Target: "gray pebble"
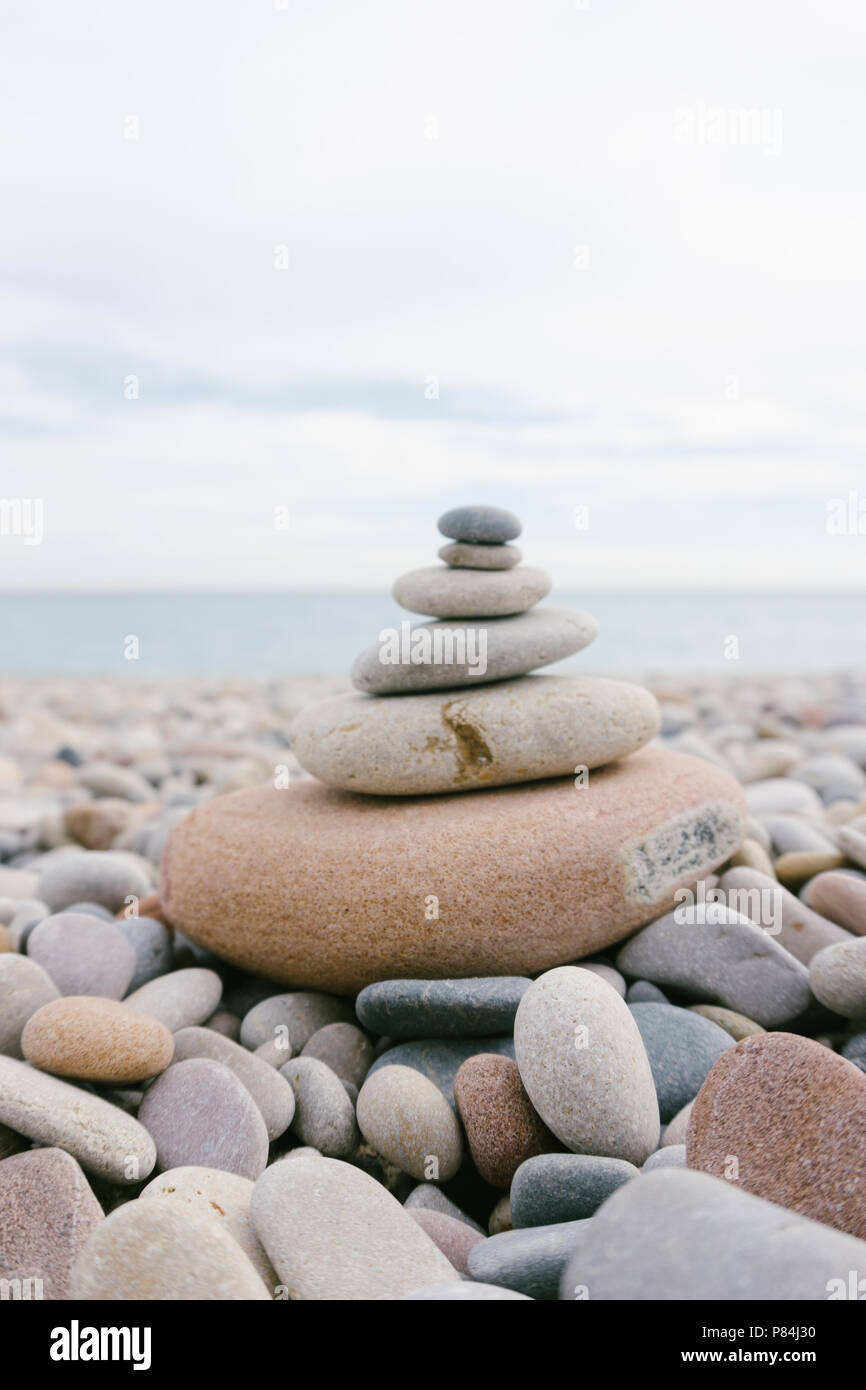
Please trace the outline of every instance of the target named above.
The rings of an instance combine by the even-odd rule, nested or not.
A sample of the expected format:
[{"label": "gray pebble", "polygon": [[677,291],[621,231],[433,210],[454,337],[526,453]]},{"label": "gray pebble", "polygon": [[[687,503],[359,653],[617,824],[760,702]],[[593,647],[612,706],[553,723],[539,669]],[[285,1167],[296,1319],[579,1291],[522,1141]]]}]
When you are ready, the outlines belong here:
[{"label": "gray pebble", "polygon": [[[358,1088],[362,1083],[373,1061],[373,1047],[366,1035],[352,1023],[336,1022],[321,1027],[305,1044],[302,1050],[303,1057],[314,1057],[328,1065],[344,1082],[349,1082]],[[284,1054],[277,1065],[283,1065],[288,1058]],[[266,1043],[262,1047],[273,1046]]]},{"label": "gray pebble", "polygon": [[227,1066],[247,1089],[262,1115],[270,1140],[280,1137],[291,1124],[295,1109],[294,1093],[288,1081],[276,1070],[237,1043],[208,1027],[187,1027],[174,1033],[175,1050],[174,1061],[179,1062],[190,1058],[205,1057]]},{"label": "gray pebble", "polygon": [[460,1221],[482,1234],[486,1234],[483,1227],[464,1212],[446,1196],[439,1186],[430,1182],[418,1183],[406,1199],[403,1205],[409,1209],[418,1208],[437,1211]]},{"label": "gray pebble", "polygon": [[293,1054],[299,1053],[315,1032],[327,1024],[335,1021],[356,1022],[352,1004],[344,998],[319,992],[297,992],[270,996],[254,1006],[244,1017],[241,1026],[241,1041],[246,1048],[255,1049],[264,1042],[280,1036],[287,1038]]},{"label": "gray pebble", "polygon": [[205,1058],[194,1058],[174,1063],[148,1087],[139,1106],[138,1119],[156,1143],[159,1170],[190,1166],[217,1168],[254,1180],[266,1167],[268,1156],[268,1135],[263,1118],[245,1086],[225,1065]]},{"label": "gray pebble", "polygon": [[354,1107],[340,1079],[325,1063],[313,1058],[296,1057],[285,1064],[278,1073],[289,1082],[295,1096],[295,1109],[293,1131],[304,1144],[313,1147],[328,1158],[345,1158],[352,1154],[360,1140]]},{"label": "gray pebble", "polygon": [[480,504],[459,506],[451,509],[440,516],[437,525],[441,534],[451,539],[468,544],[503,544],[513,540],[521,534],[522,526],[518,516],[503,508]]},{"label": "gray pebble", "polygon": [[0,1054],[21,1058],[20,1038],[25,1025],[30,1017],[43,1005],[60,997],[60,992],[55,983],[40,965],[25,956],[5,952],[0,954]]},{"label": "gray pebble", "polygon": [[684,1144],[674,1145],[673,1144],[660,1148],[647,1159],[642,1167],[641,1172],[646,1173],[659,1168],[686,1168],[686,1148]]},{"label": "gray pebble", "polygon": [[866,1073],[866,1032],[860,1032],[848,1039],[841,1049],[841,1055],[850,1061],[862,1071]]},{"label": "gray pebble", "polygon": [[34,927],[28,941],[28,957],[43,967],[63,995],[90,995],[117,1000],[123,998],[133,977],[136,964],[135,951],[116,924],[84,914],[59,913],[44,919]]},{"label": "gray pebble", "polygon": [[151,883],[143,868],[131,855],[108,851],[82,851],[54,863],[40,873],[36,896],[47,903],[53,913],[61,912],[72,903],[85,900],[100,904],[115,913],[125,906],[128,897],[144,898],[151,892]]},{"label": "gray pebble", "polygon": [[514,1042],[512,1036],[479,1040],[447,1040],[429,1039],[404,1042],[385,1051],[375,1060],[368,1074],[372,1076],[380,1067],[392,1065],[412,1067],[434,1082],[454,1107],[453,1082],[458,1070],[465,1060],[480,1053],[496,1053],[514,1059]]},{"label": "gray pebble", "polygon": [[506,544],[473,545],[461,542],[452,542],[441,547],[437,555],[447,564],[454,567],[487,570],[511,569],[522,560],[522,553],[519,547]]},{"label": "gray pebble", "polygon": [[504,1035],[513,1030],[514,1018],[521,998],[532,982],[524,977],[503,976],[436,980],[398,979],[374,983],[362,990],[356,1000],[355,1008],[361,1023],[371,1031],[398,1039],[460,1038]]},{"label": "gray pebble", "polygon": [[650,981],[641,979],[636,981],[628,987],[626,994],[626,1000],[628,1004],[643,1002],[666,1003],[671,1002],[661,989]]},{"label": "gray pebble", "polygon": [[154,918],[134,916],[117,919],[116,925],[132,946],[136,957],[135,972],[128,988],[132,992],[151,980],[171,970],[173,952],[172,934],[163,923]]},{"label": "gray pebble", "polygon": [[191,967],[166,974],[152,980],[128,995],[124,1003],[163,1022],[171,1032],[201,1024],[212,1014],[220,1002],[223,984],[215,972],[203,968]]},{"label": "gray pebble", "polygon": [[477,1244],[468,1254],[468,1270],[472,1279],[501,1286],[540,1300],[553,1300],[557,1298],[563,1273],[573,1254],[583,1229],[590,1222],[578,1220],[503,1232]]},{"label": "gray pebble", "polygon": [[702,1016],[672,1005],[640,1003],[630,1007],[644,1044],[652,1072],[662,1121],[667,1122],[689,1101],[695,1097],[715,1062],[735,1042],[728,1033]]},{"label": "gray pebble", "polygon": [[866,1016],[866,937],[853,937],[848,941],[830,946],[816,953],[812,958],[809,968],[809,977],[815,997],[828,1008],[846,1018],[860,1018]]},{"label": "gray pebble", "polygon": [[638,1176],[640,1169],[625,1160],[580,1154],[545,1154],[530,1158],[520,1165],[513,1177],[510,1194],[512,1223],[515,1228],[535,1227],[590,1218],[608,1196],[626,1181]]}]

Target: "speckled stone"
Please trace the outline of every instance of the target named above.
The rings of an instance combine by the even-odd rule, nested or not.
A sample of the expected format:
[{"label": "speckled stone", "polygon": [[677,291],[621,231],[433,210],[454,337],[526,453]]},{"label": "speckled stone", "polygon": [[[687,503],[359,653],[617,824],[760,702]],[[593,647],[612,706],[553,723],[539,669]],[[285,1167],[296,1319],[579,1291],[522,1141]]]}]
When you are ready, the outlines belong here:
[{"label": "speckled stone", "polygon": [[37,1279],[41,1281],[41,1296],[46,1300],[63,1300],[68,1297],[71,1268],[93,1229],[103,1221],[103,1212],[77,1162],[68,1154],[57,1148],[43,1148],[9,1157],[0,1162],[0,1280]]},{"label": "speckled stone", "polygon": [[815,911],[857,935],[866,935],[866,879],[848,873],[828,872],[817,875],[809,884],[808,897],[809,906]]},{"label": "speckled stone", "polygon": [[579,766],[593,769],[633,753],[659,731],[659,710],[653,696],[638,685],[595,677],[531,675],[515,681],[483,686],[475,690],[395,695],[386,700],[358,692],[307,705],[294,719],[290,732],[293,752],[303,767],[327,785],[353,792],[403,796],[467,791],[474,788],[516,784],[571,774]]},{"label": "speckled stone", "polygon": [[300,1053],[313,1034],[326,1025],[333,1022],[356,1023],[354,1009],[342,998],[315,992],[299,992],[274,995],[256,1004],[243,1018],[241,1028],[241,1043],[248,1048],[256,1048],[268,1040],[287,1041],[293,1054]]},{"label": "speckled stone", "polygon": [[466,1280],[457,1282],[446,1282],[429,1285],[411,1294],[403,1295],[399,1301],[533,1301],[525,1295],[506,1288]]},{"label": "speckled stone", "polygon": [[156,1144],[160,1170],[189,1166],[213,1167],[254,1179],[265,1169],[268,1156],[268,1135],[263,1118],[245,1086],[225,1065],[205,1058],[193,1058],[172,1064],[146,1091],[137,1116]]},{"label": "speckled stone", "polygon": [[150,893],[151,885],[143,867],[135,856],[109,851],[83,851],[71,854],[48,865],[40,875],[34,896],[45,902],[53,913],[59,913],[73,903],[87,901],[99,904],[114,912],[121,911],[130,895],[142,900]]},{"label": "speckled stone", "polygon": [[448,510],[440,516],[437,525],[441,534],[454,540],[473,545],[503,544],[515,539],[521,534],[522,526],[520,520],[514,513],[502,508],[485,504],[462,505]]},{"label": "speckled stone", "polygon": [[847,1283],[849,1269],[866,1270],[866,1244],[742,1192],[735,1185],[686,1170],[674,1169],[643,1174],[637,1182],[625,1184],[581,1230],[562,1280],[560,1298],[570,1301],[706,1301],[828,1300],[835,1281]]},{"label": "speckled stone", "polygon": [[800,1016],[811,1002],[808,970],[759,925],[722,903],[708,903],[701,907],[680,907],[644,928],[621,949],[617,957],[618,968],[630,976],[639,976],[687,991],[693,998],[723,1005],[749,1016],[763,1026],[774,1027]]},{"label": "speckled stone", "polygon": [[481,1225],[471,1218],[446,1196],[439,1186],[430,1182],[423,1182],[414,1187],[404,1202],[404,1206],[410,1210],[418,1208],[440,1212],[462,1222],[483,1235],[485,1233]]},{"label": "speckled stone", "polygon": [[[490,790],[482,797],[368,798],[327,789],[311,780],[283,789],[261,787],[215,798],[192,812],[173,829],[163,856],[161,898],[175,926],[234,963],[273,977],[350,993],[383,978],[525,974],[594,952],[669,909],[676,888],[689,885],[727,857],[742,836],[745,823],[740,788],[727,773],[708,763],[653,747],[591,775],[589,785],[575,788],[573,778]],[[425,915],[425,897],[434,892],[439,902],[435,922]],[[242,1034],[245,1045],[259,1045],[265,1033],[253,1039]]]},{"label": "speckled stone", "polygon": [[359,1020],[371,1031],[397,1039],[460,1038],[506,1035],[511,1031],[519,1002],[531,982],[528,977],[495,976],[483,978],[440,980],[386,980],[367,986],[357,997],[355,1007]]},{"label": "speckled stone", "polygon": [[459,1169],[463,1155],[463,1144],[459,1125],[452,1109],[437,1086],[418,1071],[410,1067],[389,1065],[369,1074],[358,1096],[357,1120],[364,1137],[378,1152],[405,1172],[419,1180],[449,1181]]},{"label": "speckled stone", "polygon": [[520,562],[523,557],[519,547],[507,544],[469,544],[461,542],[451,542],[441,547],[437,552],[440,559],[452,567],[482,570],[500,570],[511,569]]},{"label": "speckled stone", "polygon": [[90,1237],[72,1269],[71,1298],[89,1301],[231,1301],[268,1300],[271,1296],[255,1268],[225,1227],[198,1208],[181,1201],[133,1200],[112,1212]]},{"label": "speckled stone", "polygon": [[172,933],[163,923],[152,917],[138,916],[117,919],[117,927],[129,942],[135,952],[136,960],[134,975],[128,987],[130,992],[136,990],[146,983],[171,970],[173,955]]},{"label": "speckled stone", "polygon": [[413,1218],[430,1237],[459,1274],[467,1274],[467,1264],[469,1252],[476,1245],[487,1238],[461,1221],[438,1211],[418,1207],[409,1209]]},{"label": "speckled stone", "polygon": [[[545,605],[514,616],[483,619],[486,648],[486,665],[483,671],[479,659],[481,637],[462,636],[469,660],[457,661],[450,659],[462,652],[455,642],[453,621],[445,620],[409,624],[408,652],[418,651],[431,657],[430,661],[389,663],[382,660],[383,639],[365,649],[354,661],[350,677],[355,688],[374,695],[461,688],[521,676],[574,654],[593,642],[598,630],[595,618],[583,611]],[[436,661],[437,643],[441,646],[444,659]],[[463,625],[478,630],[478,621]],[[402,657],[403,635],[400,631]]]},{"label": "speckled stone", "polygon": [[866,1076],[846,1060],[808,1038],[787,1033],[772,1033],[756,1038],[748,1038],[726,1051],[710,1072],[693,1106],[686,1139],[688,1166],[720,1178],[730,1174],[730,1156],[735,1155],[738,1169],[729,1181],[750,1192],[810,1218],[862,1238],[866,1235]]},{"label": "speckled stone", "polygon": [[454,1082],[454,1095],[474,1164],[481,1177],[493,1187],[508,1188],[517,1168],[534,1155],[556,1152],[562,1147],[535,1110],[523,1085],[516,1062],[501,1055],[482,1053],[462,1063]]},{"label": "speckled stone", "polygon": [[852,937],[847,941],[825,948],[812,957],[809,969],[810,983],[816,998],[828,1008],[847,1018],[858,1019],[866,1016],[866,937]]},{"label": "speckled stone", "polygon": [[66,1149],[86,1170],[117,1184],[135,1183],[147,1177],[155,1165],[156,1151],[152,1138],[139,1122],[119,1108],[77,1086],[44,1073],[20,1061],[0,1056],[0,1122],[40,1144]]},{"label": "speckled stone", "polygon": [[733,1046],[732,1038],[727,1032],[699,1015],[672,1005],[647,1003],[629,1006],[639,1029],[653,1075],[661,1119],[665,1123],[696,1096],[713,1065],[725,1050]]},{"label": "speckled stone", "polygon": [[130,1007],[160,1020],[172,1032],[201,1024],[215,1011],[222,994],[222,982],[215,972],[205,968],[191,967],[172,972],[154,979],[128,995],[124,1002]]},{"label": "speckled stone", "polygon": [[567,1221],[549,1225],[509,1231],[492,1236],[469,1252],[468,1269],[472,1279],[505,1287],[539,1300],[553,1300],[557,1298],[562,1274],[575,1249],[585,1221]]},{"label": "speckled stone", "polygon": [[[636,1020],[620,996],[597,976],[568,965],[548,972],[535,981],[521,1001],[515,1023],[515,1054],[521,1077],[534,1107],[555,1135],[572,1151],[625,1159],[638,1165],[656,1148],[659,1132],[659,1114],[652,1074]],[[637,1009],[662,1009],[662,1005],[637,1005]]]},{"label": "speckled stone", "polygon": [[21,1045],[24,1057],[36,1068],[61,1076],[107,1083],[131,1083],[157,1075],[171,1063],[174,1050],[172,1035],[164,1025],[113,1000],[88,996],[67,996],[43,1005],[28,1021],[22,1033]]},{"label": "speckled stone", "polygon": [[251,1208],[255,1229],[292,1300],[360,1300],[395,1299],[428,1285],[458,1278],[454,1268],[418,1223],[379,1182],[353,1165],[325,1157],[300,1158],[271,1165],[256,1183]]},{"label": "speckled stone", "polygon": [[699,1014],[723,1029],[736,1041],[740,1041],[743,1037],[758,1035],[764,1033],[765,1029],[751,1019],[734,1011],[720,1006],[708,1004],[697,1004],[688,1006],[690,1011]]},{"label": "speckled stone", "polygon": [[[750,917],[749,899],[743,895],[758,890],[766,894],[777,894],[776,898],[767,898],[776,905],[781,918],[781,929],[772,939],[806,966],[814,954],[823,947],[845,939],[846,934],[842,928],[820,915],[774,879],[754,869],[736,868],[724,872],[719,881],[719,888],[727,895],[728,905]],[[759,899],[753,897],[754,911],[758,910]],[[732,889],[739,896],[734,900],[730,899]]]},{"label": "speckled stone", "polygon": [[59,997],[59,989],[40,965],[24,956],[11,953],[0,956],[0,1054],[21,1058],[20,1038],[24,1027],[29,1018],[46,1003]]},{"label": "speckled stone", "polygon": [[293,1131],[303,1143],[314,1147],[327,1157],[345,1158],[352,1154],[360,1138],[355,1116],[355,1109],[342,1081],[325,1063],[312,1057],[295,1057],[282,1066],[279,1074],[288,1081],[293,1091],[296,1106],[293,1125]]},{"label": "speckled stone", "polygon": [[136,956],[133,948],[115,924],[86,915],[69,913],[48,917],[37,924],[30,935],[27,946],[28,957],[43,967],[63,995],[89,995],[118,1000],[126,993],[136,968]]},{"label": "speckled stone", "polygon": [[269,1141],[279,1137],[291,1124],[295,1110],[295,1100],[291,1085],[279,1072],[243,1047],[209,1028],[191,1027],[178,1030],[174,1035],[174,1060],[178,1062],[197,1057],[208,1058],[224,1065],[238,1078],[248,1091],[264,1119]]},{"label": "speckled stone", "polygon": [[453,1091],[454,1082],[459,1069],[466,1060],[481,1053],[492,1053],[514,1058],[514,1039],[509,1036],[502,1038],[488,1038],[473,1040],[416,1040],[402,1043],[383,1052],[371,1066],[368,1076],[374,1074],[384,1066],[406,1066],[416,1070],[433,1082],[453,1107],[456,1103]]},{"label": "speckled stone", "polygon": [[316,1031],[303,1047],[302,1056],[313,1057],[329,1066],[342,1080],[360,1087],[373,1061],[373,1046],[361,1029],[347,1022],[336,1022],[325,1025]]},{"label": "speckled stone", "polygon": [[515,1172],[510,1192],[512,1221],[515,1228],[535,1227],[590,1218],[609,1195],[625,1182],[638,1176],[639,1170],[635,1165],[619,1159],[580,1154],[549,1153],[527,1159]]},{"label": "speckled stone", "polygon": [[222,1225],[241,1248],[272,1294],[279,1281],[254,1230],[250,1212],[253,1182],[236,1174],[212,1168],[187,1166],[172,1169],[151,1180],[140,1193],[141,1199],[156,1198],[185,1203]]}]

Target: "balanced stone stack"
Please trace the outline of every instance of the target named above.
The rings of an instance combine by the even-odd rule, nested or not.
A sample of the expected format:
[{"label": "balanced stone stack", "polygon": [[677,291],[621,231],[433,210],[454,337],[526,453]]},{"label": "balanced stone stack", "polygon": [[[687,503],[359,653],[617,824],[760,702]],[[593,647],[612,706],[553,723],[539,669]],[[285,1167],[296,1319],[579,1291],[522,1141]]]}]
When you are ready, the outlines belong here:
[{"label": "balanced stone stack", "polygon": [[443,564],[409,572],[396,581],[392,593],[404,608],[434,620],[385,630],[352,666],[354,692],[304,709],[291,727],[292,751],[315,780],[239,791],[196,809],[172,832],[163,858],[160,898],[174,926],[223,957],[279,981],[353,994],[375,980],[532,973],[587,956],[670,910],[676,889],[690,886],[730,856],[745,834],[746,814],[741,789],[727,772],[704,760],[646,745],[659,729],[659,710],[651,693],[633,684],[596,677],[530,674],[585,648],[597,634],[594,618],[574,609],[538,605],[551,589],[547,573],[521,564],[519,519],[496,507],[461,507],[440,518]]}]

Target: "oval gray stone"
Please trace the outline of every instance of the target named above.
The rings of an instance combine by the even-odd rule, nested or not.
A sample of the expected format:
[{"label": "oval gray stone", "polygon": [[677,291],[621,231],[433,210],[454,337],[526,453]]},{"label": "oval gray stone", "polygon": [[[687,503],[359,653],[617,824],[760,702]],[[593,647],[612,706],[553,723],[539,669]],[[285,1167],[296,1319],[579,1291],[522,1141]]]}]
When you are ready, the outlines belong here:
[{"label": "oval gray stone", "polygon": [[361,1023],[372,1031],[398,1039],[485,1037],[506,1034],[511,1030],[520,1000],[531,984],[529,977],[499,976],[438,980],[388,980],[369,985],[356,997],[355,1008]]},{"label": "oval gray stone", "polygon": [[173,954],[172,933],[162,922],[146,916],[134,916],[127,918],[118,918],[115,924],[133,948],[136,958],[135,972],[128,987],[131,993],[146,983],[171,970]]},{"label": "oval gray stone", "polygon": [[86,900],[103,906],[113,913],[120,911],[125,905],[128,896],[144,898],[151,892],[151,883],[142,866],[127,854],[111,851],[82,851],[57,861],[50,865],[40,874],[36,896],[47,904],[53,913],[58,913],[71,904]]},{"label": "oval gray stone", "polygon": [[[771,903],[781,928],[774,938],[778,944],[806,966],[817,951],[828,945],[847,939],[849,934],[841,927],[815,912],[796,896],[768,875],[752,868],[739,867],[727,870],[720,878],[718,887],[725,893],[728,906],[753,920],[760,920],[763,910],[762,903]],[[802,791],[808,790],[805,785],[791,782],[790,786],[799,786]]]},{"label": "oval gray stone", "polygon": [[241,1042],[246,1048],[255,1049],[265,1042],[285,1037],[293,1054],[299,1053],[315,1032],[327,1024],[338,1021],[355,1023],[354,1009],[347,1000],[337,996],[313,991],[273,995],[257,1004],[243,1017],[241,1028]]},{"label": "oval gray stone", "polygon": [[516,1228],[543,1226],[589,1218],[616,1188],[639,1175],[640,1170],[634,1165],[623,1160],[583,1154],[542,1154],[524,1161],[513,1175],[510,1194],[512,1224]]},{"label": "oval gray stone", "polygon": [[136,965],[136,952],[116,924],[85,914],[60,913],[43,919],[34,928],[28,940],[28,957],[42,967],[64,995],[90,995],[119,1000],[123,998],[133,977]]},{"label": "oval gray stone", "polygon": [[268,1157],[268,1137],[263,1118],[245,1086],[225,1065],[203,1058],[194,1058],[173,1064],[147,1088],[139,1108],[138,1118],[155,1142],[160,1170],[189,1166],[218,1168],[253,1180],[265,1169]]},{"label": "oval gray stone", "polygon": [[23,1029],[29,1018],[43,1005],[60,997],[60,992],[53,980],[39,964],[25,956],[9,952],[0,954],[0,1053],[18,1058],[22,1056],[20,1042]]},{"label": "oval gray stone", "polygon": [[718,1057],[735,1043],[730,1034],[702,1016],[670,1004],[642,1003],[629,1006],[639,1029],[652,1072],[662,1121],[668,1122],[690,1101],[694,1099]]},{"label": "oval gray stone", "polygon": [[175,1050],[174,1061],[178,1062],[198,1057],[208,1058],[226,1066],[246,1088],[262,1115],[270,1141],[278,1137],[291,1125],[295,1109],[295,1099],[291,1085],[277,1070],[238,1044],[218,1032],[206,1027],[188,1027],[174,1033]]},{"label": "oval gray stone", "polygon": [[278,1074],[288,1082],[294,1094],[295,1104],[293,1131],[305,1145],[311,1146],[327,1157],[344,1158],[352,1154],[357,1146],[360,1138],[355,1116],[355,1108],[340,1078],[324,1063],[313,1057],[296,1057],[281,1067]]},{"label": "oval gray stone", "polygon": [[478,504],[455,507],[442,514],[437,523],[440,533],[447,537],[469,544],[501,544],[514,539],[521,534],[522,526],[518,517],[508,510],[490,505]]},{"label": "oval gray stone", "polygon": [[[313,1057],[329,1066],[341,1080],[360,1087],[373,1061],[373,1047],[366,1035],[355,1025],[343,1022],[335,1022],[323,1026],[306,1042],[302,1050],[302,1057]],[[284,1055],[278,1065],[284,1065],[287,1059]]]},{"label": "oval gray stone", "polygon": [[526,612],[548,594],[551,587],[551,577],[541,569],[523,566],[507,570],[487,571],[454,568],[444,565],[425,567],[407,572],[396,580],[392,587],[392,596],[398,604],[409,611],[437,618],[457,619],[506,616]]},{"label": "oval gray stone", "polygon": [[172,1032],[202,1024],[215,1010],[222,996],[222,982],[216,972],[200,967],[190,967],[162,975],[148,982],[127,996],[124,1003],[137,1010],[160,1020]]},{"label": "oval gray stone", "polygon": [[573,1254],[587,1221],[578,1220],[503,1232],[477,1244],[468,1254],[468,1268],[471,1279],[504,1287],[538,1300],[555,1300],[558,1296],[563,1272]]},{"label": "oval gray stone", "polygon": [[522,553],[519,547],[506,544],[470,544],[459,542],[452,542],[441,547],[438,552],[439,558],[452,567],[486,570],[512,569],[522,558]]}]

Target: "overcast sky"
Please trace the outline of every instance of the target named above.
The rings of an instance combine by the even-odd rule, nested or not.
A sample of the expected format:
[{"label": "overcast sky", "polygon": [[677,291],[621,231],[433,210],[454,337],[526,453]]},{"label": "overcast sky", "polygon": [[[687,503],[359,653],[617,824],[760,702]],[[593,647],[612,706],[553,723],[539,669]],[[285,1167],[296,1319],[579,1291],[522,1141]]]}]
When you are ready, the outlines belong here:
[{"label": "overcast sky", "polygon": [[[523,516],[525,558],[550,568],[558,588],[840,587],[866,585],[863,129],[866,125],[866,29],[859,0],[715,0],[577,0],[375,0],[361,5],[318,0],[9,0],[0,46],[4,255],[0,312],[0,498],[43,500],[44,542],[0,534],[1,588],[382,587],[403,569],[435,561],[437,514],[462,500],[503,503]],[[854,492],[846,534],[827,533],[828,503]]]}]

